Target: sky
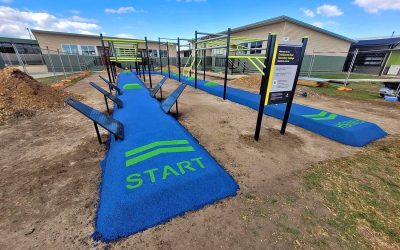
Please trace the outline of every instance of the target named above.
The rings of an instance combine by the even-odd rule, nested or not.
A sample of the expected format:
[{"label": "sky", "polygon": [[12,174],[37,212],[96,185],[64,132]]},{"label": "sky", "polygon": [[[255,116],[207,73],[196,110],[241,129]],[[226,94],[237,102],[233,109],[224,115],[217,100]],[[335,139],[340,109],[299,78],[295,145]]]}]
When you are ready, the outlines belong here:
[{"label": "sky", "polygon": [[194,38],[194,30],[213,33],[267,19],[282,15],[286,15],[353,39],[369,37],[391,36],[393,31],[396,35],[400,35],[400,26],[398,18],[400,14],[400,0],[338,0],[332,1],[326,0],[281,0],[277,1],[265,0],[241,1],[223,0],[78,0],[0,0],[0,37],[30,38],[26,28],[87,34],[97,34],[102,33],[108,36],[114,36],[132,38],[142,38],[146,36],[153,41],[160,37],[181,38]]}]

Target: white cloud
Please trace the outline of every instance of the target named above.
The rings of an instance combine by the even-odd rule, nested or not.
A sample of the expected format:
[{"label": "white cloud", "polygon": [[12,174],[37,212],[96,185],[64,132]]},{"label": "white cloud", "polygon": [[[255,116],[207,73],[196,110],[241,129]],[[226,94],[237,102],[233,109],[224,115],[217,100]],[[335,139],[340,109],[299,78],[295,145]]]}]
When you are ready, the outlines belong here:
[{"label": "white cloud", "polygon": [[0,0],[1,3],[11,3],[15,0]]},{"label": "white cloud", "polygon": [[94,34],[102,28],[92,20],[77,16],[73,16],[68,18],[60,18],[46,12],[34,12],[27,10],[22,11],[18,9],[5,6],[0,6],[0,34],[4,36],[25,38],[29,38],[26,28],[55,31],[66,32],[70,32],[84,34]]},{"label": "white cloud", "polygon": [[332,21],[329,21],[323,22],[318,21],[311,24],[313,25],[320,28],[325,28],[327,26],[332,26],[337,25],[337,23]]},{"label": "white cloud", "polygon": [[138,10],[131,6],[126,6],[124,7],[119,7],[118,9],[108,8],[107,8],[104,10],[106,13],[117,14],[134,13],[132,12],[139,13],[143,13],[147,11],[142,10]]},{"label": "white cloud", "polygon": [[119,33],[121,34],[116,34],[115,37],[122,38],[135,38],[135,36],[131,34],[125,33]]},{"label": "white cloud", "polygon": [[393,10],[400,10],[400,0],[355,0],[353,3],[362,8],[366,11],[372,13],[376,13],[380,11]]},{"label": "white cloud", "polygon": [[319,6],[316,10],[317,14],[329,17],[339,16],[343,15],[343,11],[338,8],[339,7],[335,5],[331,5],[326,4]]},{"label": "white cloud", "polygon": [[312,17],[316,16],[315,15],[314,11],[311,10],[306,8],[302,8],[301,10],[305,16]]}]

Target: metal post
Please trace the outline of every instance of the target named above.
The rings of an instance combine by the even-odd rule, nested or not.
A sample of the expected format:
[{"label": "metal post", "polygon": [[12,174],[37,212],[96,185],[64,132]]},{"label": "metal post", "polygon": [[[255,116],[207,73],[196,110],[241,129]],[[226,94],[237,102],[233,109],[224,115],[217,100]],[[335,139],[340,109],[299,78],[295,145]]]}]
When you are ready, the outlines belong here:
[{"label": "metal post", "polygon": [[101,32],[100,36],[102,47],[102,51],[106,64],[106,68],[108,76],[110,82],[112,82],[111,80],[111,76],[109,67],[109,63],[108,59],[109,59],[107,55],[106,50],[103,39],[103,36]]},{"label": "metal post", "polygon": [[308,77],[312,76],[311,75],[312,70],[315,58],[315,52],[313,49],[313,53],[311,57],[310,62],[308,74]]},{"label": "metal post", "polygon": [[254,138],[257,142],[258,141],[263,117],[265,104],[266,96],[266,92],[268,84],[272,84],[268,82],[271,74],[272,74],[271,69],[275,46],[276,40],[276,34],[272,34],[270,33],[268,37],[267,54],[264,63],[266,66],[263,71],[263,72],[265,76],[262,82],[261,83],[262,87],[262,91],[259,106],[257,120]]},{"label": "metal post", "polygon": [[148,75],[150,84],[150,88],[152,88],[152,80],[150,70],[151,72],[151,65],[150,65],[151,63],[149,53],[148,44],[147,37],[145,37],[145,44],[147,57],[148,65]]},{"label": "metal post", "polygon": [[110,115],[110,111],[107,98],[105,94],[104,96],[104,98],[106,105],[107,111]]},{"label": "metal post", "polygon": [[56,82],[58,82],[58,79],[56,75],[54,65],[53,63],[50,55],[48,46],[46,46],[47,52],[49,59],[50,64],[52,68],[53,74],[55,81]]},{"label": "metal post", "polygon": [[168,72],[168,76],[170,79],[170,64],[169,49],[169,42],[167,42],[167,58]]},{"label": "metal post", "polygon": [[14,50],[17,57],[17,59],[19,63],[22,66],[25,73],[28,74],[27,70],[26,69],[25,65],[21,58],[17,48],[16,47],[13,42],[11,44]]},{"label": "metal post", "polygon": [[225,101],[226,97],[227,83],[228,65],[229,56],[230,40],[231,29],[229,28],[228,27],[227,40],[226,54],[225,59],[225,67],[224,84],[224,89],[223,98]]},{"label": "metal post", "polygon": [[144,81],[145,83],[146,79],[145,74],[145,70],[144,67],[145,69],[144,62],[145,58],[143,56],[143,51],[141,51],[142,65],[142,73]]},{"label": "metal post", "polygon": [[348,84],[348,80],[352,71],[353,67],[355,63],[356,59],[359,49],[357,48],[354,52],[354,54],[350,65],[348,71],[345,82],[344,83],[344,84],[346,88]]},{"label": "metal post", "polygon": [[178,46],[178,81],[181,82],[181,64],[180,49],[180,39],[178,36],[177,40]]},{"label": "metal post", "polygon": [[118,63],[117,51],[116,50],[113,42],[111,42],[112,50],[113,50],[113,54],[115,58],[115,65],[113,65],[114,73],[114,83],[116,82],[117,78],[117,74],[116,67]]},{"label": "metal post", "polygon": [[306,49],[307,44],[308,42],[308,38],[306,37],[305,36],[302,40],[302,50],[299,58],[299,62],[294,81],[292,88],[286,108],[282,124],[280,132],[282,135],[286,133],[285,132],[289,117],[293,100],[294,98],[298,80],[300,73],[303,60]]},{"label": "metal post", "polygon": [[159,39],[159,51],[160,65],[160,70],[162,76],[162,63],[161,48],[161,42],[159,37],[158,41]]},{"label": "metal post", "polygon": [[[195,75],[195,87],[197,90],[197,29],[195,32],[195,44],[194,55],[194,59]],[[190,70],[191,72],[191,69]]]},{"label": "metal post", "polygon": [[[206,68],[206,50],[203,50],[203,80],[206,80],[206,72],[205,74]],[[203,47],[206,48],[206,43],[204,43]]]},{"label": "metal post", "polygon": [[70,59],[70,55],[68,53],[67,56],[70,68],[71,71],[69,72],[73,73],[74,72],[73,69],[72,64]]},{"label": "metal post", "polygon": [[63,71],[65,78],[67,77],[63,62],[60,54],[59,49],[57,49],[58,56],[62,67],[63,69]]},{"label": "metal post", "polygon": [[99,143],[102,144],[102,142],[98,127],[96,122],[94,122],[94,124],[97,136]]}]

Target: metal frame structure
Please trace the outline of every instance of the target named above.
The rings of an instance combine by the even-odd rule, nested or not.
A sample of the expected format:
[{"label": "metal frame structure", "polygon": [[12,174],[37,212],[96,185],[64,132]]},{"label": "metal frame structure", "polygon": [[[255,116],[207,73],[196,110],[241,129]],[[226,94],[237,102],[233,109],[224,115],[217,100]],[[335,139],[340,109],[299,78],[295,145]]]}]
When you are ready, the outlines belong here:
[{"label": "metal frame structure", "polygon": [[[182,46],[181,41],[185,41],[189,42],[193,40],[192,39],[188,39],[177,37],[179,38],[173,39],[175,38],[160,38],[158,39],[159,43],[159,49],[160,67],[160,71],[162,75],[162,67],[161,46],[166,46],[167,48],[167,59],[168,75],[169,79],[171,75],[170,66],[169,46],[175,44],[177,48],[177,57],[178,73],[178,78],[180,83],[181,81],[181,74],[182,76],[181,67],[182,67],[181,62],[180,49],[183,47],[187,47],[188,45],[190,49],[190,43],[183,45]],[[177,43],[170,43],[170,41],[174,41]]]},{"label": "metal frame structure", "polygon": [[[261,60],[266,58],[265,56],[245,55],[237,55],[237,52],[260,51],[267,50],[267,48],[249,48],[240,44],[246,42],[260,42],[262,43],[267,40],[256,38],[243,37],[235,36],[231,35],[231,29],[229,28],[225,33],[219,33],[215,34],[195,31],[195,38],[194,45],[195,43],[194,54],[195,88],[197,88],[197,69],[202,59],[203,73],[203,80],[205,80],[206,62],[206,51],[214,49],[225,49],[224,79],[224,88],[223,99],[226,99],[227,81],[228,70],[229,64],[230,59],[247,59],[264,77],[264,70],[266,66]],[[202,51],[202,58],[198,63],[198,52]],[[236,55],[231,55],[232,52]]]}]

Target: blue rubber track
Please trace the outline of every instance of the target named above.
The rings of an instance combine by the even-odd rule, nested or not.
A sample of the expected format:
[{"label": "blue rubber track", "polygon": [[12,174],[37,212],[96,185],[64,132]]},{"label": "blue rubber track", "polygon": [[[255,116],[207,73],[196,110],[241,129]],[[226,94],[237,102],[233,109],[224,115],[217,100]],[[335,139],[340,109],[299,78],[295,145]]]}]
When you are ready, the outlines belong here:
[{"label": "blue rubber track", "polygon": [[[341,115],[299,104],[293,103],[288,122],[292,124],[325,137],[344,144],[357,147],[361,147],[381,138],[387,136],[387,133],[377,125],[373,123]],[[243,90],[227,86],[227,93],[226,98],[231,101],[248,107],[257,110],[259,106],[260,95]],[[219,97],[223,98],[223,85],[209,84],[206,81],[197,79],[197,88]],[[283,120],[284,113],[286,108],[286,104],[273,104],[265,107],[264,114]],[[194,80],[181,75],[181,82],[194,87]],[[171,78],[178,80],[178,74],[171,74]],[[161,74],[159,71],[157,72],[151,72],[151,74]],[[164,77],[169,73],[163,72]]]},{"label": "blue rubber track", "polygon": [[105,158],[102,162],[102,176],[99,205],[95,222],[95,228],[94,239],[109,242],[135,233],[165,222],[174,217],[205,206],[227,197],[236,195],[239,187],[232,177],[223,169],[197,141],[193,136],[170,115],[166,114],[161,110],[159,101],[150,97],[149,92],[141,80],[133,73],[125,73],[118,75],[118,87],[124,89],[124,84],[140,84],[142,88],[125,89],[123,95],[118,96],[125,105],[120,109],[114,109],[113,118],[122,122],[125,129],[125,137],[123,141],[117,141],[111,138],[108,151]]}]

